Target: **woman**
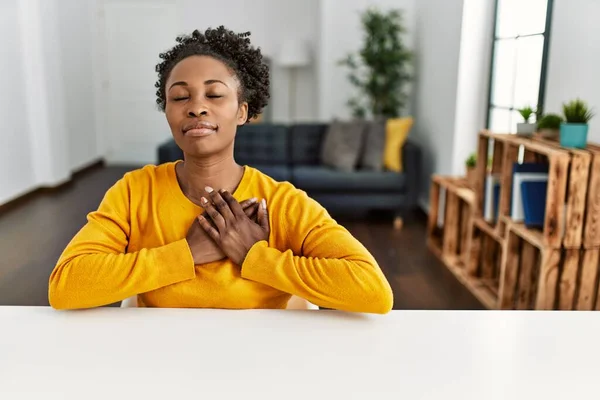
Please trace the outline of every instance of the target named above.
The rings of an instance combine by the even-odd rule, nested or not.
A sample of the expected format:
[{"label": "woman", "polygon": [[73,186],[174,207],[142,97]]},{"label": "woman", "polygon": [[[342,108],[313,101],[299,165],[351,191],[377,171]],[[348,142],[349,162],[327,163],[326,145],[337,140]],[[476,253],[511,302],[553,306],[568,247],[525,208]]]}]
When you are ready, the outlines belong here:
[{"label": "woman", "polygon": [[162,62],[158,64],[157,103],[164,112],[176,143],[184,152],[184,161],[146,167],[128,173],[107,192],[97,211],[90,213],[87,222],[65,249],[50,277],[49,298],[51,306],[61,309],[98,307],[137,295],[139,307],[196,307],[237,309],[258,308],[285,308],[292,294],[322,307],[358,312],[387,313],[393,304],[392,290],[372,255],[344,228],[336,223],[320,205],[288,182],[277,182],[253,168],[236,164],[233,154],[236,129],[260,113],[269,98],[269,72],[262,60],[261,51],[250,46],[249,33],[237,34],[222,27],[177,38],[177,46],[160,55]]}]

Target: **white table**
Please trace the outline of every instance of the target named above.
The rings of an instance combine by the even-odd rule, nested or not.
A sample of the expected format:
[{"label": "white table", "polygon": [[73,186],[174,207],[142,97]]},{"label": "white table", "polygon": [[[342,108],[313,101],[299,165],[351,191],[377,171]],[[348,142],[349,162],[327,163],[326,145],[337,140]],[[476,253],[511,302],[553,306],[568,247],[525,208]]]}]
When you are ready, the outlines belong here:
[{"label": "white table", "polygon": [[595,399],[600,397],[600,313],[403,311],[396,311],[384,316],[361,315],[329,311],[292,311],[256,310],[249,311],[113,308],[68,312],[61,312],[42,307],[0,307],[0,399],[196,399],[348,399],[543,399]]}]

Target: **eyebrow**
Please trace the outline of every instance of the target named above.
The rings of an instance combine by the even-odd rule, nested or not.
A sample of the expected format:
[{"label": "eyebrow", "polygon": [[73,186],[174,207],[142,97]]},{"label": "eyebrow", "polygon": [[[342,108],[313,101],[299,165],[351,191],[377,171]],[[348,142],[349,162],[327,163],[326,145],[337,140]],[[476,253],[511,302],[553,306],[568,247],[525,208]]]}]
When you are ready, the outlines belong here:
[{"label": "eyebrow", "polygon": [[[217,83],[220,83],[228,87],[228,85],[222,81],[217,79],[209,79],[204,82],[205,85],[209,85]],[[179,82],[174,82],[169,88],[169,90],[175,86],[188,86],[188,83],[184,81],[177,81]]]}]

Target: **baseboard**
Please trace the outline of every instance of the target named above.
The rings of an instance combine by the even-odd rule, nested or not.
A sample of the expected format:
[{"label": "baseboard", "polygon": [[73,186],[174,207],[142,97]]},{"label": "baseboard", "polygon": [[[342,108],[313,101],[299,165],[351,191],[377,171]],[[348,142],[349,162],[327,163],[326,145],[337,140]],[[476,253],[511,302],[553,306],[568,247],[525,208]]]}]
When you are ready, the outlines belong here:
[{"label": "baseboard", "polygon": [[103,158],[99,158],[94,160],[93,160],[72,171],[72,175],[71,180],[74,179],[78,178],[83,175],[93,170],[105,167],[106,166],[106,162]]},{"label": "baseboard", "polygon": [[23,193],[3,204],[0,204],[0,215],[19,206],[36,197],[41,195],[58,192],[72,183],[74,179],[78,178],[93,170],[104,167],[105,163],[104,158],[94,160],[83,167],[73,171],[70,177],[56,185],[48,186],[46,185],[37,187]]},{"label": "baseboard", "polygon": [[106,162],[104,158],[98,157],[87,162],[83,163],[76,167],[72,169],[71,175],[72,175],[71,179],[75,178],[94,169],[99,168],[106,166]]}]

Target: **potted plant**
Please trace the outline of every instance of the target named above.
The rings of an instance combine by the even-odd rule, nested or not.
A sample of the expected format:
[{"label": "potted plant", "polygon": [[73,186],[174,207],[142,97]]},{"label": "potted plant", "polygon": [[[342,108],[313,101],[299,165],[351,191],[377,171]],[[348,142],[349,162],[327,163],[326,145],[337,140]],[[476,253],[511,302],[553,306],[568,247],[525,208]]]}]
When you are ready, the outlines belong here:
[{"label": "potted plant", "polygon": [[563,104],[563,112],[566,121],[560,124],[560,142],[561,146],[571,148],[585,148],[587,143],[588,127],[589,129],[588,122],[594,115],[587,105],[587,103],[580,99],[576,99]]},{"label": "potted plant", "polygon": [[407,91],[411,78],[410,70],[412,57],[412,53],[405,41],[406,26],[402,10],[380,10],[376,8],[369,8],[360,14],[363,38],[362,44],[356,53],[348,55],[338,64],[348,68],[348,80],[357,90],[357,95],[346,102],[350,108],[354,117],[360,118],[371,117],[380,117],[391,118],[398,117],[403,110],[408,100]]},{"label": "potted plant", "polygon": [[558,139],[561,125],[564,121],[560,115],[556,114],[547,114],[540,119],[537,124],[537,131],[542,137],[547,138],[554,139]]},{"label": "potted plant", "polygon": [[471,153],[465,162],[466,170],[466,178],[468,183],[471,187],[475,187],[476,179],[476,165],[477,157],[475,153]]},{"label": "potted plant", "polygon": [[531,136],[535,132],[536,126],[534,123],[530,123],[530,117],[536,112],[529,106],[525,107],[517,110],[525,121],[517,124],[517,135]]}]

